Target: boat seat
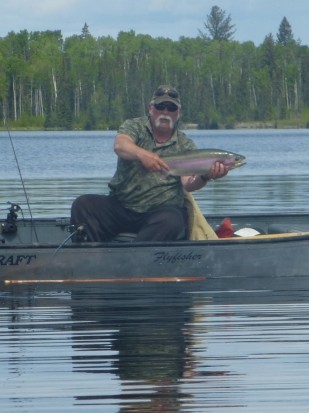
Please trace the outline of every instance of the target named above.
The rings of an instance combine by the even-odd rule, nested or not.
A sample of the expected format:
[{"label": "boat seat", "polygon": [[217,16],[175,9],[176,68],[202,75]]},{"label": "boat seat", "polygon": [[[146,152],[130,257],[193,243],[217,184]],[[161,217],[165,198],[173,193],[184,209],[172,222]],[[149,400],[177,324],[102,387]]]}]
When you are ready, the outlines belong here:
[{"label": "boat seat", "polygon": [[[112,240],[112,242],[133,242],[138,234],[134,233],[124,232],[126,233],[118,233]],[[183,240],[187,239],[185,235],[186,235],[184,230],[183,232],[183,236],[180,237],[179,240]]]}]

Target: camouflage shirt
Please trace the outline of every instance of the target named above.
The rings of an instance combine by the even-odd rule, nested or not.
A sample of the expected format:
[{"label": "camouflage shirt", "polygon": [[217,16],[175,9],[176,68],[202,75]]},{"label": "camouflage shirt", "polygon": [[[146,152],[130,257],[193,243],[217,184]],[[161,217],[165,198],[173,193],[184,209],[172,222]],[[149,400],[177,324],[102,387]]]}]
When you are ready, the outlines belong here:
[{"label": "camouflage shirt", "polygon": [[[160,173],[156,172],[152,173],[147,171],[140,162],[136,161],[126,160],[118,157],[117,169],[114,176],[109,184],[110,190],[110,194],[116,196],[123,206],[129,209],[139,212],[145,212],[153,208],[161,206],[183,206],[184,202],[183,191],[180,178],[171,176],[163,177]],[[171,139],[164,144],[157,146],[153,136],[150,122],[147,117],[126,120],[120,127],[118,133],[129,135],[138,146],[146,150],[156,153],[160,156],[164,156],[173,155],[188,150],[196,149],[196,144],[181,131],[176,129]]]}]

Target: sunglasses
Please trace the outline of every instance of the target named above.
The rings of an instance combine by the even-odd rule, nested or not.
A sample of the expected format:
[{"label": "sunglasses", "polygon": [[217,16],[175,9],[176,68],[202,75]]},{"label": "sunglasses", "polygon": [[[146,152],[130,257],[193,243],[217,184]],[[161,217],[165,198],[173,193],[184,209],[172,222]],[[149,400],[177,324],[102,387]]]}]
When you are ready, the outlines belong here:
[{"label": "sunglasses", "polygon": [[159,111],[164,111],[166,109],[170,112],[174,112],[178,110],[178,106],[173,103],[167,102],[161,102],[163,103],[155,104],[153,105],[156,110]]},{"label": "sunglasses", "polygon": [[172,98],[177,99],[175,98],[179,98],[179,96],[178,92],[174,89],[170,89],[161,87],[162,88],[158,88],[154,94],[154,96],[160,97],[161,96],[167,95]]}]

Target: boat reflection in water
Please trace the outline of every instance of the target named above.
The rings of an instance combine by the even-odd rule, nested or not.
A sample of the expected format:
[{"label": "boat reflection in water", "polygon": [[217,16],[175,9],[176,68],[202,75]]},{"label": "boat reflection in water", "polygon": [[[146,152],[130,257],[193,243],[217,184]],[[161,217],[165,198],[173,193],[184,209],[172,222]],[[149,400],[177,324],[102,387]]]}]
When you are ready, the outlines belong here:
[{"label": "boat reflection in water", "polygon": [[[189,293],[169,288],[170,284],[134,286],[128,284],[126,292],[100,285],[79,285],[65,291],[58,287],[18,285],[8,287],[0,296],[2,328],[0,334],[2,349],[0,354],[2,387],[1,408],[16,413],[67,411],[78,408],[82,411],[127,413],[132,412],[180,413],[185,411],[198,412],[216,408],[227,412],[242,408],[260,412],[267,398],[268,411],[306,411],[308,404],[308,390],[309,381],[306,367],[309,320],[308,290],[298,291],[296,279],[290,291],[234,291],[230,289],[208,293],[197,289]],[[270,368],[273,375],[269,379]]]},{"label": "boat reflection in water", "polygon": [[[114,387],[101,388],[100,392],[76,397],[76,404],[106,403],[112,399],[114,404],[119,403],[119,412],[175,412],[182,411],[182,403],[190,401],[193,397],[189,392],[182,389],[181,383],[195,375],[195,362],[192,352],[193,339],[192,328],[194,321],[192,296],[185,294],[174,295],[164,294],[153,294],[150,289],[150,294],[121,299],[116,296],[108,296],[96,297],[96,303],[88,294],[81,291],[73,292],[72,299],[72,325],[73,331],[77,328],[78,335],[73,334],[73,347],[74,351],[73,360],[73,371],[79,373],[100,374],[104,375],[109,374],[117,376],[121,382],[119,395],[114,395]],[[106,342],[104,338],[107,333],[110,337]],[[226,372],[215,372],[220,375]]]}]

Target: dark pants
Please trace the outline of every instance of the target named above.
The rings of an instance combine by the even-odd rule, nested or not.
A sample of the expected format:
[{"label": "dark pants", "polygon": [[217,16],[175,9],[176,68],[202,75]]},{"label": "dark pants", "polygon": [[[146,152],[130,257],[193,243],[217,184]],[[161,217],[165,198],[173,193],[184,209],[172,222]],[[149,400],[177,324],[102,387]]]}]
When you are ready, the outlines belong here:
[{"label": "dark pants", "polygon": [[109,241],[117,234],[123,232],[132,232],[137,234],[134,241],[167,241],[185,239],[187,219],[186,209],[178,207],[159,207],[145,213],[140,213],[124,208],[118,200],[112,196],[88,194],[80,196],[73,202],[71,210],[71,223],[76,226],[85,224],[88,241],[97,242]]}]

